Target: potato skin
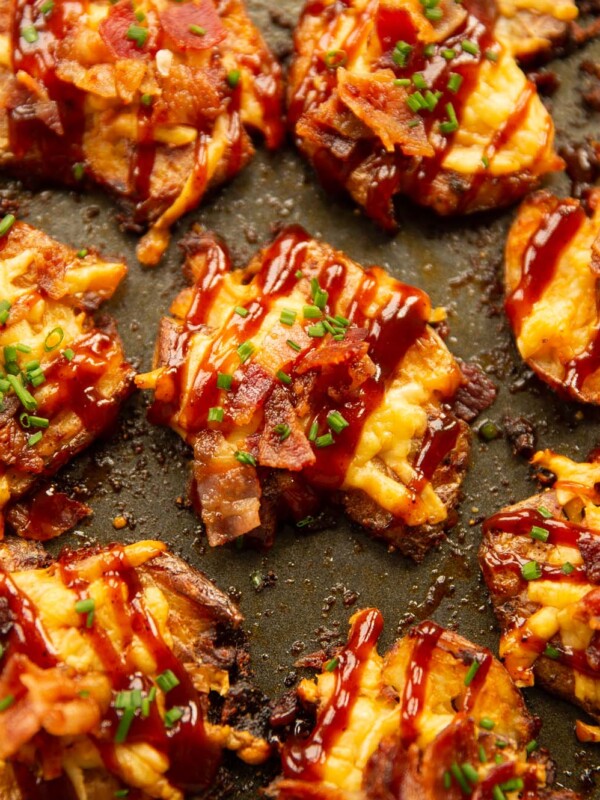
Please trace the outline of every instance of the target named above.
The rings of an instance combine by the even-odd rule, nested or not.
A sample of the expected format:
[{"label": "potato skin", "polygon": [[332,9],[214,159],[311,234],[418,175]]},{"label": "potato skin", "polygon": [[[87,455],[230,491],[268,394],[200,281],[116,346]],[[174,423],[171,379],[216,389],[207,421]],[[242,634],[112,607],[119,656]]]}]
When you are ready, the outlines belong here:
[{"label": "potato skin", "polygon": [[[592,190],[584,206],[581,201],[570,198],[560,199],[547,191],[536,192],[522,204],[508,235],[505,256],[505,305],[520,354],[541,379],[562,395],[583,402],[597,404],[600,400],[600,365],[598,335],[600,324],[600,310],[598,306],[598,286],[600,219],[600,191]],[[547,244],[542,246],[543,237],[547,238],[553,233]]]},{"label": "potato skin", "polygon": [[[396,224],[393,205],[395,195],[405,195],[443,215],[463,214],[507,205],[518,200],[539,182],[540,176],[564,166],[553,147],[554,127],[536,92],[514,61],[523,33],[514,20],[501,34],[496,26],[496,5],[464,2],[459,12],[451,3],[442,3],[440,20],[432,23],[417,4],[359,0],[344,5],[327,0],[320,3],[307,3],[295,33],[295,58],[291,66],[288,93],[288,118],[298,147],[313,165],[324,186],[332,192],[344,189],[383,229],[394,231]],[[472,58],[445,60],[442,53],[462,38],[469,39],[474,29],[485,31]],[[433,76],[422,92],[440,92],[425,110],[413,108],[418,94],[410,83],[413,72]],[[447,88],[451,71],[463,79],[456,91]],[[457,115],[457,127],[448,129],[448,103]],[[404,54],[394,49],[395,43],[412,42]],[[498,50],[492,62],[485,59],[490,51]],[[577,12],[570,2],[566,16]],[[489,98],[494,97],[494,109],[488,106]],[[433,55],[424,51],[433,47]]]},{"label": "potato skin", "polygon": [[[469,429],[462,417],[471,419],[495,397],[495,388],[452,357],[431,322],[441,319],[444,311],[432,309],[427,295],[396,280],[377,267],[365,271],[344,254],[312,238],[299,227],[289,227],[253,258],[246,270],[232,271],[227,248],[213,236],[196,231],[186,242],[184,272],[192,283],[178,295],[160,326],[153,371],[137,377],[137,386],[155,391],[150,420],[173,427],[194,449],[192,499],[203,521],[210,545],[223,545],[243,535],[263,547],[272,544],[277,521],[287,519],[310,528],[319,526],[319,516],[333,501],[353,519],[391,547],[419,561],[455,521],[454,511],[469,458]],[[218,386],[224,376],[230,382],[227,389]],[[313,303],[320,291],[322,309]]]},{"label": "potato skin", "polygon": [[[382,658],[376,651],[376,636],[369,640],[370,650],[356,640],[356,628],[379,619],[376,609],[365,609],[352,617],[348,644],[340,648],[313,682],[305,679],[296,690],[301,703],[315,715],[311,733],[300,738],[291,733],[282,750],[283,777],[273,783],[267,793],[277,800],[389,800],[400,797],[422,800],[462,797],[462,790],[452,775],[451,764],[472,765],[477,774],[478,797],[486,797],[495,784],[519,776],[533,798],[576,798],[576,794],[552,789],[552,764],[546,752],[525,753],[526,744],[536,736],[540,724],[528,712],[522,698],[503,666],[487,651],[429,621],[419,624],[394,644]],[[500,741],[503,762],[495,761],[494,749]],[[473,677],[473,663],[480,664],[481,678]],[[337,699],[346,697],[343,706]]]}]

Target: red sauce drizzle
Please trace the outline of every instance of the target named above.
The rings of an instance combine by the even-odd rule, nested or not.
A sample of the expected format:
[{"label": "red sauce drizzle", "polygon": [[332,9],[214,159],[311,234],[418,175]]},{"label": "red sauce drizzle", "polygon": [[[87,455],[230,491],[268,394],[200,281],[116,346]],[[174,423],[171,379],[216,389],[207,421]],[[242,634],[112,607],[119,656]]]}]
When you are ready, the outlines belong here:
[{"label": "red sauce drizzle", "polygon": [[364,667],[377,641],[383,626],[382,614],[376,609],[366,609],[359,613],[353,623],[347,645],[337,656],[337,663],[334,672],[336,682],[332,697],[320,712],[314,729],[308,738],[301,740],[297,738],[287,742],[283,750],[282,757],[283,773],[288,778],[309,780],[319,779],[328,753],[338,737],[346,729],[351,711],[356,700]]},{"label": "red sauce drizzle", "polygon": [[435,471],[445,458],[454,448],[457,442],[460,431],[460,425],[454,417],[442,416],[431,421],[426,431],[420,451],[414,466],[417,477],[412,480],[410,486],[413,491],[417,492],[422,491],[427,481],[431,480]]},{"label": "red sauce drizzle", "polygon": [[403,746],[406,748],[418,738],[418,723],[425,706],[426,698],[425,696],[430,667],[430,662],[438,642],[443,632],[441,626],[431,621],[426,621],[409,631],[408,636],[417,640],[413,648],[411,659],[407,672],[407,677],[401,701],[400,724],[400,733]]},{"label": "red sauce drizzle", "polygon": [[587,378],[597,372],[600,367],[600,329],[596,329],[593,339],[585,351],[577,356],[565,365],[566,369],[565,384],[576,391],[581,391]]},{"label": "red sauce drizzle", "polygon": [[551,214],[544,217],[543,223],[532,236],[523,256],[522,274],[518,286],[506,300],[505,306],[507,315],[517,335],[521,329],[523,321],[529,314],[533,306],[541,297],[553,277],[562,254],[578,231],[585,219],[585,214],[579,203],[571,199],[557,200],[557,206]]}]

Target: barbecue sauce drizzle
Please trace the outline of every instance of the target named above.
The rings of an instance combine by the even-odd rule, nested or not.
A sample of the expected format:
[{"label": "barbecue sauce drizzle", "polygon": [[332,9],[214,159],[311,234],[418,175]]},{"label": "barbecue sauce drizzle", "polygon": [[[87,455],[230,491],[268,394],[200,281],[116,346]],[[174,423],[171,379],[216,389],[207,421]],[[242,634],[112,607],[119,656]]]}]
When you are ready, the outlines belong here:
[{"label": "barbecue sauce drizzle", "polygon": [[[508,534],[512,536],[529,536],[533,525],[542,528],[549,532],[547,546],[562,546],[579,549],[581,541],[596,539],[600,535],[597,531],[567,520],[545,517],[535,508],[521,508],[497,513],[485,521],[483,527],[484,536]],[[521,580],[521,586],[526,583],[521,574],[521,567],[532,559],[507,550],[500,553],[491,545],[485,552],[485,568],[493,573],[509,571]],[[546,581],[594,585],[588,576],[586,564],[576,566],[572,572],[565,574],[560,566],[537,562],[541,570],[541,580]],[[559,655],[555,660],[582,673],[598,679],[600,674],[590,663],[586,656],[586,651],[561,644],[557,648]],[[542,656],[547,644],[546,640],[527,631],[527,637],[524,641],[527,648]],[[526,623],[526,618],[512,626],[516,629],[520,628]]]},{"label": "barbecue sauce drizzle", "polygon": [[354,619],[347,644],[336,657],[337,663],[334,669],[335,685],[330,699],[319,712],[315,727],[306,739],[293,738],[285,744],[282,754],[282,764],[284,776],[288,778],[319,780],[328,752],[347,725],[354,704],[357,699],[363,670],[377,642],[383,626],[382,614],[376,609],[367,609],[358,613]]},{"label": "barbecue sauce drizzle", "polygon": [[[231,268],[229,258],[220,245],[207,237],[197,243],[198,257],[204,261],[201,273],[195,276],[194,294],[186,318],[174,338],[165,372],[159,380],[149,418],[156,424],[169,424],[174,416],[193,442],[194,435],[208,426],[207,417],[210,407],[222,405],[226,415],[217,428],[225,434],[234,429],[236,401],[248,381],[254,386],[259,379],[264,387],[256,405],[264,403],[268,394],[282,382],[249,361],[243,365],[234,362],[235,376],[233,389],[225,395],[217,386],[217,373],[231,371],[232,354],[240,343],[252,338],[277,299],[290,293],[298,282],[296,272],[307,266],[307,276],[316,277],[321,288],[329,293],[327,313],[345,315],[353,324],[348,330],[362,329],[370,358],[375,364],[375,374],[364,381],[359,390],[336,401],[329,395],[329,386],[348,383],[348,366],[317,372],[311,394],[312,413],[306,428],[316,423],[321,436],[327,429],[326,415],[337,409],[349,424],[329,447],[315,448],[316,463],[303,470],[303,476],[316,490],[336,490],[342,485],[349,464],[356,450],[365,421],[382,400],[386,385],[409,350],[427,331],[429,300],[422,291],[398,282],[396,291],[372,319],[365,314],[375,297],[379,267],[364,272],[349,304],[345,306],[340,303],[347,281],[346,267],[335,259],[321,264],[318,273],[309,257],[309,236],[303,229],[293,226],[285,230],[264,253],[260,270],[254,278],[259,287],[259,298],[248,304],[245,318],[232,312],[227,324],[211,344],[197,370],[192,391],[185,405],[179,408],[183,395],[183,371],[186,366],[185,358],[191,337],[206,325],[210,309],[225,275]],[[421,451],[415,462],[415,478],[408,488],[415,493],[421,491],[439,465],[456,445],[461,425],[445,411],[440,418],[430,422],[424,436]],[[312,339],[299,353],[289,348],[289,359],[282,367],[293,379],[304,358],[319,348],[327,348],[330,336]]]},{"label": "barbecue sauce drizzle", "polygon": [[[56,0],[50,13],[42,14],[38,0],[16,0],[11,21],[12,72],[24,71],[44,88],[49,98],[42,116],[37,116],[39,103],[27,97],[26,102],[15,99],[13,107],[8,108],[9,147],[18,161],[25,160],[30,168],[45,176],[72,184],[80,180],[73,172],[74,164],[81,164],[89,176],[101,183],[106,181],[102,174],[96,175],[86,160],[84,137],[86,130],[86,92],[63,80],[57,74],[57,60],[61,45],[88,12],[88,0]],[[158,147],[154,129],[161,121],[153,106],[146,106],[138,100],[137,123],[137,139],[130,150],[128,188],[114,187],[118,193],[128,195],[136,203],[135,218],[148,219],[149,202],[153,197],[151,183]],[[266,140],[269,147],[275,148],[283,137],[280,103],[280,66],[266,51],[259,54],[244,54],[239,61],[253,76],[253,87],[264,118]],[[227,176],[231,177],[241,167],[243,150],[247,143],[247,135],[240,118],[241,85],[234,89],[225,86],[227,76],[223,74],[224,87],[221,99],[223,111],[229,114]],[[200,199],[207,187],[203,155],[197,151],[194,168],[197,173],[194,199]],[[164,33],[160,28],[137,57],[151,59],[164,44]],[[195,150],[201,149],[214,120],[197,119],[198,135]],[[22,30],[31,27],[37,30],[37,41],[28,43],[21,34]],[[29,163],[27,155],[39,148],[39,158]],[[110,12],[120,13],[115,5]]]},{"label": "barbecue sauce drizzle", "polygon": [[[502,46],[493,38],[498,7],[488,0],[467,0],[460,5],[467,10],[466,20],[442,42],[435,43],[433,55],[426,57],[415,26],[407,10],[379,8],[377,2],[368,3],[360,14],[356,14],[347,38],[340,43],[336,34],[350,10],[347,4],[329,4],[319,1],[307,4],[302,15],[315,17],[328,15],[330,20],[313,54],[309,67],[296,88],[287,115],[294,127],[303,114],[312,114],[337,90],[336,70],[327,67],[324,56],[334,45],[344,53],[350,66],[359,53],[366,39],[374,30],[380,40],[383,54],[375,68],[392,69],[397,78],[411,78],[416,71],[423,74],[431,92],[442,92],[434,109],[414,116],[420,121],[435,152],[433,157],[406,157],[398,147],[395,152],[385,152],[376,137],[349,141],[344,158],[334,155],[327,138],[321,146],[311,140],[310,155],[324,184],[331,187],[347,184],[352,173],[368,160],[371,180],[365,204],[366,212],[386,227],[394,227],[390,201],[395,193],[404,192],[418,202],[434,190],[434,183],[453,144],[455,133],[437,134],[437,124],[446,118],[446,103],[452,102],[460,125],[462,110],[477,83],[480,69],[490,48],[499,56]],[[457,200],[456,212],[467,211],[489,174],[488,169],[496,155],[518,130],[529,113],[530,103],[537,93],[529,80],[508,118],[486,146],[481,168],[472,176]],[[397,41],[404,41],[413,47],[403,68],[394,63],[392,55]],[[453,94],[448,88],[449,73],[459,74],[462,80],[459,90]],[[473,54],[462,51],[462,43],[467,40],[476,45],[479,51]],[[442,51],[453,47],[457,55],[453,60],[444,59]],[[334,129],[335,135],[342,140],[344,134]]]},{"label": "barbecue sauce drizzle", "polygon": [[[117,649],[104,630],[94,622],[90,628],[80,628],[101,660],[115,692],[132,689],[148,691],[153,684],[149,678],[135,670],[126,657],[126,649],[136,635],[156,661],[156,674],[171,669],[180,683],[164,696],[165,709],[180,707],[185,713],[172,728],[167,729],[155,703],[150,703],[150,714],[145,719],[138,710],[127,735],[127,743],[145,742],[167,756],[170,765],[166,775],[172,784],[185,791],[201,791],[211,784],[220,762],[220,749],[208,740],[204,727],[201,700],[186,670],[160,636],[155,622],[144,603],[142,583],[127,558],[125,550],[120,544],[108,548],[63,552],[55,566],[64,584],[79,594],[80,599],[87,598],[89,583],[79,574],[79,564],[89,557],[102,559],[102,579],[105,583],[123,640],[123,646]],[[4,599],[10,610],[13,621],[0,665],[16,653],[23,653],[39,667],[48,668],[56,665],[58,660],[34,607],[25,594],[18,589],[8,573],[0,570],[0,599]],[[118,775],[114,739],[122,712],[118,712],[113,701],[101,722],[97,735],[90,735],[101,755],[107,770]],[[27,788],[27,800],[43,800],[47,796],[43,784],[33,784],[31,777],[22,770],[16,774],[21,785]]]}]

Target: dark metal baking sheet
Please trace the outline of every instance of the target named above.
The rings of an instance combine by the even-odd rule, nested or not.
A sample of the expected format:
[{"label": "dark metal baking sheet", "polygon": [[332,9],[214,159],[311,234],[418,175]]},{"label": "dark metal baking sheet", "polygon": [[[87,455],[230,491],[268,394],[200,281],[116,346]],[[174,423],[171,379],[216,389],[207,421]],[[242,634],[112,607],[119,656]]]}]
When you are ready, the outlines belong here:
[{"label": "dark metal baking sheet", "polygon": [[[496,650],[499,636],[475,559],[481,531],[475,522],[504,505],[530,495],[534,489],[526,463],[515,458],[505,438],[485,445],[474,436],[471,468],[465,484],[460,520],[446,543],[418,566],[387,550],[341,518],[335,528],[314,535],[282,528],[270,553],[207,548],[194,513],[181,504],[188,477],[188,452],[173,432],[152,428],[145,419],[147,399],[138,394],[126,405],[115,432],[62,471],[59,482],[89,502],[96,513],[76,534],[63,538],[54,548],[67,543],[161,538],[238,599],[246,618],[257,681],[263,690],[274,697],[295,683],[294,663],[298,655],[318,648],[321,642],[344,638],[351,609],[374,604],[383,610],[386,622],[383,644],[387,644],[411,622],[431,617]],[[600,411],[560,400],[520,364],[500,308],[500,268],[505,234],[515,210],[449,222],[408,204],[400,207],[401,231],[393,239],[379,231],[344,199],[333,199],[321,190],[312,174],[289,144],[276,154],[259,153],[247,170],[176,227],[171,247],[159,268],[145,271],[135,260],[135,238],[120,232],[115,221],[115,205],[101,194],[80,196],[59,190],[32,193],[5,181],[0,196],[20,200],[20,217],[76,247],[95,245],[106,254],[124,257],[130,266],[128,278],[106,310],[117,318],[129,357],[141,368],[149,368],[159,318],[183,283],[177,241],[194,220],[224,236],[240,266],[267,239],[274,225],[296,221],[365,265],[379,263],[403,280],[428,290],[434,302],[449,307],[450,347],[459,357],[478,360],[500,386],[498,401],[486,416],[500,423],[505,413],[524,415],[535,423],[539,447],[552,447],[578,460],[600,441]],[[529,707],[544,720],[540,742],[550,747],[558,765],[558,782],[600,798],[594,783],[594,765],[600,769],[598,750],[578,744],[572,730],[577,711],[541,692],[526,691]],[[584,57],[600,60],[600,41],[551,66],[561,78],[561,87],[549,102],[555,115],[559,144],[582,140],[600,121],[585,114],[577,87],[580,83],[579,64]],[[300,0],[250,0],[250,10],[280,56],[289,52],[292,24],[300,8]],[[240,767],[233,799],[257,798],[262,774]],[[257,592],[251,581],[254,574],[272,574],[272,585]],[[122,513],[130,520],[123,531],[113,530],[112,519]],[[569,188],[565,176],[557,176],[552,184],[563,192]]]}]

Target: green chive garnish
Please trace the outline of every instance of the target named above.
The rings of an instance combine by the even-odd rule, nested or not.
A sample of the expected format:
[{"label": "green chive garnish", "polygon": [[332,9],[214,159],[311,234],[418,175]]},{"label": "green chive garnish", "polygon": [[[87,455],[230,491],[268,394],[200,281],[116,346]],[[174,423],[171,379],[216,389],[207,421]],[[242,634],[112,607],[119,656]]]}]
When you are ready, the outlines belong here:
[{"label": "green chive garnish", "polygon": [[209,408],[208,415],[208,422],[217,422],[219,423],[223,421],[224,415],[224,409],[218,405],[217,407],[213,407]]},{"label": "green chive garnish", "polygon": [[289,386],[292,382],[292,378],[286,373],[282,370],[280,370],[276,373],[276,377],[283,383]]},{"label": "green chive garnish", "polygon": [[183,717],[184,711],[179,707],[175,707],[168,710],[165,714],[164,719],[164,723],[167,728],[171,728]]},{"label": "green chive garnish", "polygon": [[325,434],[316,438],[315,443],[316,447],[321,448],[329,446],[335,443],[332,434],[329,432]]},{"label": "green chive garnish", "polygon": [[467,673],[464,680],[464,685],[468,687],[472,682],[476,674],[480,667],[480,662],[476,659],[474,659],[471,664]]},{"label": "green chive garnish", "polygon": [[237,349],[237,353],[240,360],[242,364],[246,362],[254,352],[255,348],[254,344],[248,340],[241,344]]},{"label": "green chive garnish", "polygon": [[54,350],[60,345],[64,338],[64,331],[60,326],[56,326],[46,337],[44,343],[44,348],[48,353]]},{"label": "green chive garnish", "polygon": [[169,668],[156,677],[156,683],[163,692],[167,693],[180,684],[179,680],[173,672]]},{"label": "green chive garnish", "polygon": [[540,578],[542,574],[541,568],[537,561],[532,560],[532,561],[527,562],[521,566],[521,573],[523,578],[528,581],[532,580],[536,580]]},{"label": "green chive garnish", "polygon": [[[4,216],[0,223],[0,236],[6,235],[13,225],[16,220],[15,215],[9,214]],[[4,307],[7,311],[10,307],[10,303]],[[2,301],[3,303],[7,303],[7,301]]]},{"label": "green chive garnish", "polygon": [[328,414],[327,418],[327,422],[330,427],[335,433],[339,433],[343,430],[349,426],[349,424],[339,411],[333,411]]},{"label": "green chive garnish", "polygon": [[227,75],[227,82],[232,89],[235,89],[239,83],[241,76],[241,71],[238,69],[234,69],[229,71]]},{"label": "green chive garnish", "polygon": [[38,40],[39,36],[37,29],[33,26],[27,26],[21,29],[21,36],[27,43],[32,44]]},{"label": "green chive garnish", "polygon": [[325,663],[324,666],[325,671],[332,672],[337,667],[339,663],[339,660],[336,656]]},{"label": "green chive garnish", "polygon": [[217,375],[217,388],[227,391],[231,389],[233,378],[233,376],[229,374],[219,372]]},{"label": "green chive garnish", "polygon": [[289,425],[283,423],[276,425],[273,429],[274,433],[279,436],[281,442],[285,441],[289,437],[291,433],[291,429]]},{"label": "green chive garnish", "polygon": [[543,655],[554,660],[560,659],[560,651],[550,644],[547,644],[544,650]]},{"label": "green chive garnish", "polygon": [[549,531],[543,528],[536,526],[532,526],[530,533],[531,538],[540,541],[547,542],[549,537]]},{"label": "green chive garnish", "polygon": [[14,695],[10,694],[0,700],[0,712],[7,710],[13,704],[15,699]]},{"label": "green chive garnish", "polygon": [[236,306],[234,310],[236,314],[237,314],[243,318],[247,317],[249,313],[247,309],[240,306]]},{"label": "green chive garnish", "polygon": [[290,309],[282,309],[280,316],[280,320],[281,324],[288,326],[292,326],[294,324],[297,315],[295,311]]},{"label": "green chive garnish", "polygon": [[286,343],[289,347],[293,349],[294,351],[299,352],[302,350],[301,346],[292,340],[287,340]]},{"label": "green chive garnish", "polygon": [[572,573],[575,569],[575,568],[570,562],[566,562],[561,568],[561,572],[566,575],[568,575]]},{"label": "green chive garnish", "polygon": [[463,40],[461,43],[462,50],[474,56],[479,54],[479,48],[477,44],[469,40]]},{"label": "green chive garnish", "polygon": [[256,466],[256,461],[254,457],[249,452],[239,450],[234,453],[234,457],[242,464],[247,465]]}]

